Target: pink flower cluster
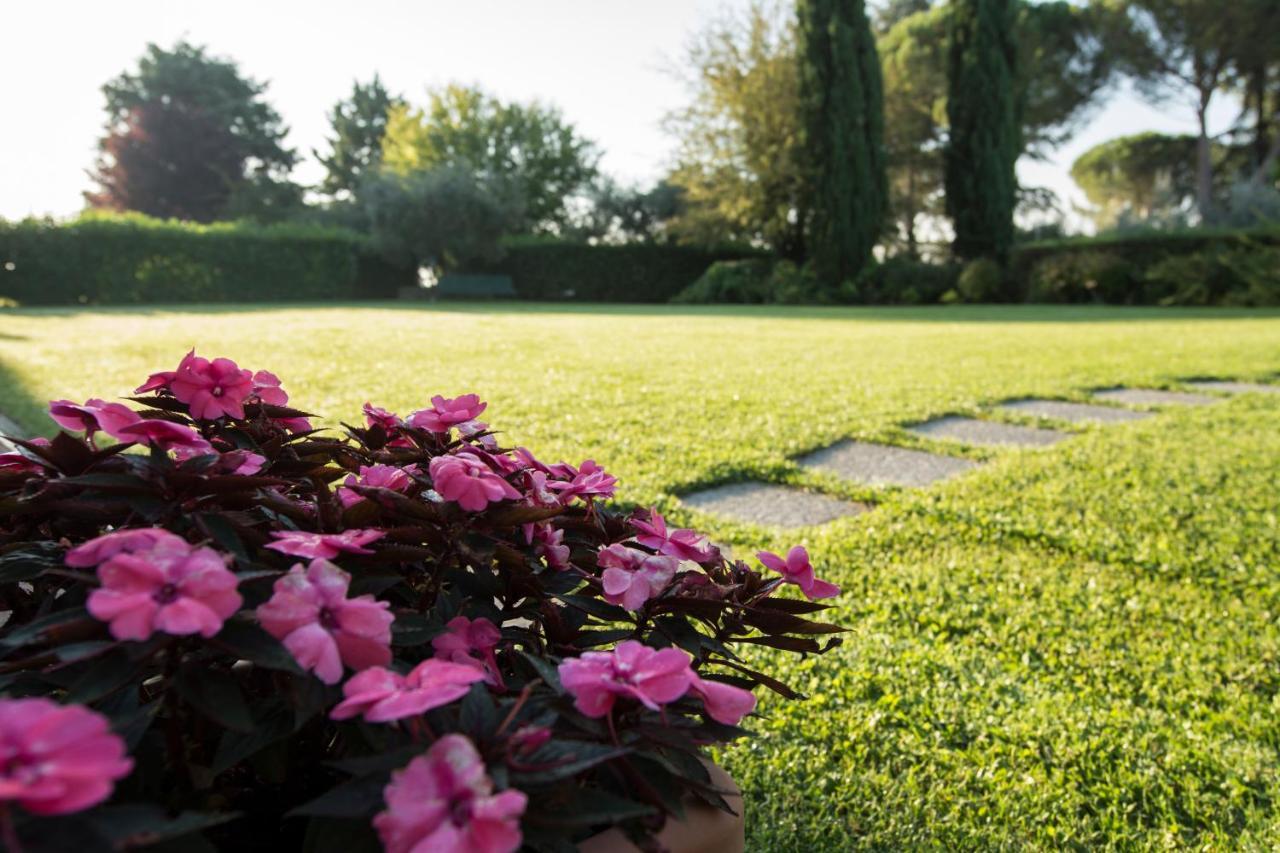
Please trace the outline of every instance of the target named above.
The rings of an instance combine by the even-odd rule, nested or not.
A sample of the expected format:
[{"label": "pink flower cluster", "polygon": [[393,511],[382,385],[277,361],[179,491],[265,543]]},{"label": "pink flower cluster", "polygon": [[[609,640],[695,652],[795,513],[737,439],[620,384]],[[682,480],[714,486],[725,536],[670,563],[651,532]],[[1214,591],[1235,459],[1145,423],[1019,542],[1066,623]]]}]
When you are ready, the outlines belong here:
[{"label": "pink flower cluster", "polygon": [[418,473],[417,465],[410,465],[403,468],[381,464],[369,466],[360,466],[358,475],[348,475],[344,481],[344,485],[337,490],[338,497],[344,507],[349,507],[366,499],[351,486],[378,487],[401,493],[408,491],[414,483],[412,476]]},{"label": "pink flower cluster", "polygon": [[419,715],[429,710],[446,705],[466,695],[472,683],[485,680],[485,672],[473,666],[432,658],[419,663],[406,677],[379,665],[365,669],[348,680],[343,686],[344,700],[331,710],[330,719],[342,720],[361,715],[367,722],[389,722]]},{"label": "pink flower cluster", "polygon": [[[254,402],[283,407],[289,400],[277,375],[265,370],[254,372],[241,368],[231,359],[223,358],[207,359],[197,356],[193,349],[181,361],[176,370],[154,373],[134,391],[138,394],[157,391],[168,391],[179,401],[187,404],[191,417],[201,420],[215,420],[224,416],[240,419],[245,417],[244,404]],[[310,425],[306,418],[278,418],[276,423],[293,432],[309,430]]]},{"label": "pink flower cluster", "polygon": [[242,604],[236,576],[229,570],[223,557],[210,548],[193,546],[177,535],[156,527],[116,531],[91,540],[69,551],[65,557],[66,565],[81,568],[96,566],[101,586],[89,595],[86,607],[95,618],[109,623],[110,632],[117,640],[147,640],[156,631],[173,635],[214,636]]},{"label": "pink flower cluster", "polygon": [[111,732],[107,718],[78,704],[63,706],[44,698],[20,699],[0,699],[0,803],[16,802],[31,813],[39,815],[61,815],[79,811],[102,802],[112,794],[115,781],[131,773],[134,764],[125,754],[125,743]]},{"label": "pink flower cluster", "polygon": [[275,582],[271,599],[257,608],[256,614],[261,625],[270,634],[280,640],[304,669],[311,671],[325,684],[336,684],[341,678],[344,664],[355,670],[390,664],[392,656],[390,648],[392,616],[388,611],[389,604],[370,595],[349,598],[347,592],[351,577],[326,559],[315,559],[306,568],[299,563]]},{"label": "pink flower cluster", "polygon": [[735,725],[755,707],[755,697],[750,691],[720,682],[703,679],[692,669],[690,656],[678,648],[652,649],[635,640],[622,641],[612,652],[585,652],[580,657],[565,660],[558,666],[562,685],[574,696],[576,709],[590,717],[602,717],[609,714],[619,699],[633,699],[654,712],[691,692],[702,698],[707,715],[721,724]]},{"label": "pink flower cluster", "polygon": [[512,853],[520,848],[522,840],[519,822],[527,806],[527,796],[514,788],[496,794],[483,761],[470,740],[460,734],[448,734],[436,741],[426,753],[415,758],[404,768],[394,773],[384,792],[386,808],[374,818],[374,825],[387,853]]},{"label": "pink flower cluster", "polygon": [[501,632],[493,622],[482,617],[472,620],[465,616],[458,616],[447,622],[445,632],[433,638],[432,643],[436,658],[442,659],[476,668],[483,673],[485,682],[492,686],[501,688],[504,682],[497,663],[495,651],[501,639]]},{"label": "pink flower cluster", "polygon": [[446,500],[455,502],[466,511],[477,512],[482,511],[491,503],[507,500],[518,500],[523,496],[506,480],[493,471],[477,454],[460,453],[456,455],[434,457],[429,464],[429,472],[436,491]]},{"label": "pink flower cluster", "polygon": [[50,403],[49,410],[51,418],[63,428],[75,431],[84,431],[90,440],[96,432],[104,432],[120,442],[141,443],[167,451],[173,450],[181,458],[214,453],[212,445],[195,430],[188,426],[157,418],[144,419],[132,410],[119,403],[110,403],[94,398],[80,405],[67,400],[57,400]]},{"label": "pink flower cluster", "polygon": [[453,426],[463,428],[470,432],[481,431],[488,426],[475,420],[487,408],[487,403],[481,401],[477,394],[467,394],[451,399],[438,395],[431,398],[432,406],[412,413],[407,420],[410,426],[437,434],[447,434]]},{"label": "pink flower cluster", "polygon": [[782,574],[784,580],[788,583],[797,585],[805,596],[812,601],[837,596],[841,590],[836,585],[816,578],[806,549],[800,546],[792,547],[785,558],[770,552],[759,552],[756,557],[767,567]]},{"label": "pink flower cluster", "polygon": [[365,546],[382,538],[386,535],[385,531],[373,529],[350,529],[337,534],[323,534],[300,531],[273,531],[271,534],[277,541],[268,544],[264,547],[289,555],[311,559],[333,559],[341,553],[360,554],[371,554],[375,552]]},{"label": "pink flower cluster", "polygon": [[651,554],[620,544],[613,544],[603,548],[598,552],[597,563],[603,570],[601,579],[605,598],[609,603],[619,605],[634,611],[639,610],[646,601],[659,595],[673,579],[678,567],[678,561],[674,558],[657,554]]}]

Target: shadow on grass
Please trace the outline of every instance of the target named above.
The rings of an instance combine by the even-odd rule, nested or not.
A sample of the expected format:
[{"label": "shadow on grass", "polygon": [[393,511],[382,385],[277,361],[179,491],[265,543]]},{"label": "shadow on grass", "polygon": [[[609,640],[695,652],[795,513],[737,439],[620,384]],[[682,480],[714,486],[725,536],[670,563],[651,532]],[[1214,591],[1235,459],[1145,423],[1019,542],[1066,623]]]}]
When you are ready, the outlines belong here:
[{"label": "shadow on grass", "polygon": [[[204,303],[107,306],[32,307],[0,310],[0,321],[6,316],[65,318],[86,315],[120,314],[138,316],[229,314],[319,310],[341,311],[360,310],[435,313],[493,314],[593,315],[698,318],[788,319],[930,323],[1078,323],[1154,321],[1233,320],[1280,318],[1280,309],[1131,307],[1125,306],[1011,305],[901,306],[836,306],[690,305],[490,301],[486,302],[426,302],[389,300],[354,302],[275,302],[219,304]],[[1,332],[0,337],[16,338]]]},{"label": "shadow on grass", "polygon": [[12,421],[19,427],[24,436],[52,433],[55,428],[54,424],[46,417],[42,417],[46,409],[46,403],[39,400],[27,390],[21,379],[4,362],[0,360],[0,414]]}]

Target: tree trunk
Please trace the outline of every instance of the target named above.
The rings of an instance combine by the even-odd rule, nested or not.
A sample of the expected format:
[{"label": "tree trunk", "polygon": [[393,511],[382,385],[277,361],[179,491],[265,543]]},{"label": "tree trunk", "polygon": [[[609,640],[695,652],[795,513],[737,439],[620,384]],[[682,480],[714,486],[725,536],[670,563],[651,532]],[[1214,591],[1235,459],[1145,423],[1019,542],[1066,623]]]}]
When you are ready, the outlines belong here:
[{"label": "tree trunk", "polygon": [[1208,96],[1202,93],[1197,115],[1199,126],[1199,134],[1197,142],[1196,185],[1196,195],[1197,207],[1203,220],[1207,220],[1211,214],[1212,204],[1212,168],[1210,140],[1207,131],[1207,122]]}]

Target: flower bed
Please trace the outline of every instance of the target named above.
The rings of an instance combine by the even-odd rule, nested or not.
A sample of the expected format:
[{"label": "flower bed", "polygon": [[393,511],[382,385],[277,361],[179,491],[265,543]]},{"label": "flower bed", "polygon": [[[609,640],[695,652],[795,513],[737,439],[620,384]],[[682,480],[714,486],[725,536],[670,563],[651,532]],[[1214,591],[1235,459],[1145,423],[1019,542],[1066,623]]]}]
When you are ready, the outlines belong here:
[{"label": "flower bed", "polygon": [[[152,375],[129,399],[141,409],[101,400],[52,402],[49,413],[66,431],[0,456],[0,608],[11,612],[0,633],[0,829],[10,850],[125,849],[201,834],[214,846],[250,850],[559,850],[614,826],[643,847],[691,800],[729,809],[704,764],[706,747],[741,737],[759,685],[796,699],[787,685],[745,663],[732,649],[743,642],[804,654],[829,650],[840,627],[811,620],[839,590],[815,578],[804,549],[759,558],[780,576],[767,577],[690,530],[672,530],[654,509],[623,514],[607,508],[616,480],[594,462],[545,464],[524,448],[506,448],[479,418],[487,407],[476,395],[440,398],[405,419],[366,403],[363,426],[347,426],[341,439],[313,430],[307,413],[292,409],[277,377],[190,354],[173,370]],[[795,584],[802,598],[776,595],[784,584]]]}]

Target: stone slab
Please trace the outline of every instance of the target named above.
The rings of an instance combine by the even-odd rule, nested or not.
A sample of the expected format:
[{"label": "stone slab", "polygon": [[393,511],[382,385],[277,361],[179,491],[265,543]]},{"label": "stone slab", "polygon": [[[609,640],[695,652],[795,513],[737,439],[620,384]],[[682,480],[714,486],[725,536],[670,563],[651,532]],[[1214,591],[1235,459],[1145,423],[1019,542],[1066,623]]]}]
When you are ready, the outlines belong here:
[{"label": "stone slab", "polygon": [[1221,380],[1207,380],[1203,381],[1190,381],[1181,383],[1199,390],[1232,394],[1262,393],[1269,394],[1280,394],[1280,385],[1272,385],[1257,383]]},{"label": "stone slab", "polygon": [[1205,405],[1217,402],[1219,398],[1202,394],[1154,389],[1136,388],[1114,388],[1094,392],[1093,397],[1100,400],[1131,405]]},{"label": "stone slab", "polygon": [[709,513],[764,526],[791,528],[823,524],[837,518],[860,514],[870,509],[869,505],[841,500],[830,496],[775,484],[747,482],[726,485],[684,495],[681,500],[689,506]]},{"label": "stone slab", "polygon": [[950,439],[973,445],[1037,447],[1051,445],[1070,437],[1070,434],[1055,430],[1006,424],[958,416],[947,416],[908,427],[908,431],[920,436],[933,439]]},{"label": "stone slab", "polygon": [[975,468],[978,464],[966,459],[893,446],[846,440],[803,457],[797,461],[803,466],[823,470],[848,480],[867,485],[925,486]]},{"label": "stone slab", "polygon": [[1138,420],[1152,416],[1150,412],[1141,412],[1120,408],[1049,399],[1025,399],[1006,402],[998,406],[998,410],[1076,423],[1095,422],[1106,423]]}]

